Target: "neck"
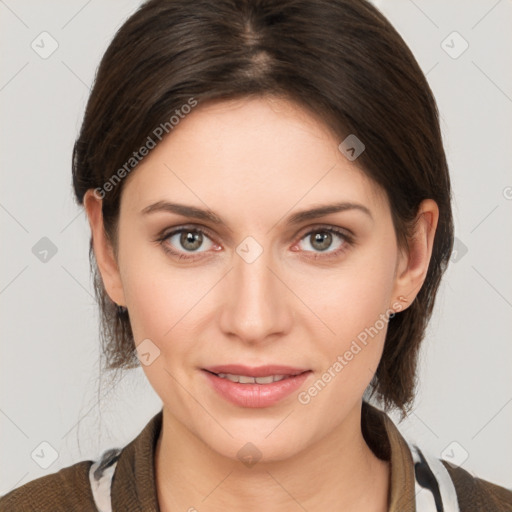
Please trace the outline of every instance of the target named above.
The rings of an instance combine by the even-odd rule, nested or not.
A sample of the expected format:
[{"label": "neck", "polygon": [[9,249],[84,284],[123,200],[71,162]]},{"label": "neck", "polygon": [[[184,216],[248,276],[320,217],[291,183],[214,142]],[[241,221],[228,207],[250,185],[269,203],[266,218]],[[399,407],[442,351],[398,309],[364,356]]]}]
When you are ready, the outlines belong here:
[{"label": "neck", "polygon": [[218,512],[227,510],[297,512],[301,507],[309,512],[328,510],[383,512],[388,511],[389,463],[378,459],[365,442],[361,430],[361,403],[350,412],[344,422],[328,435],[306,449],[285,460],[266,462],[261,461],[250,467],[218,453],[193,434],[164,407],[162,427],[155,454],[155,470],[159,505],[162,512],[187,511]]}]

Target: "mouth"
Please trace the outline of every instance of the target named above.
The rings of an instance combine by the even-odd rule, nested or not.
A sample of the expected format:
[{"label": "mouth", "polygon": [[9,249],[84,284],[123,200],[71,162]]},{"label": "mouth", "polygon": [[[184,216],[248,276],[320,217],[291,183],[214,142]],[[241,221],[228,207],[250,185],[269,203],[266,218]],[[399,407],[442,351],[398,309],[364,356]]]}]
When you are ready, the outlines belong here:
[{"label": "mouth", "polygon": [[256,408],[267,407],[275,404],[301,387],[312,371],[298,368],[272,365],[260,367],[249,367],[238,365],[226,365],[202,369],[209,383],[218,394],[233,404],[241,407]]},{"label": "mouth", "polygon": [[256,367],[252,367],[236,364],[230,364],[228,365],[221,365],[204,368],[205,371],[212,373],[222,378],[226,378],[232,382],[247,383],[255,383],[266,384],[297,376],[310,370],[309,369],[280,365],[268,365]]},{"label": "mouth", "polygon": [[270,375],[262,377],[255,377],[244,375],[238,375],[226,373],[219,373],[209,372],[218,377],[224,379],[226,379],[232,382],[244,384],[268,384],[290,378],[293,376],[291,375]]}]

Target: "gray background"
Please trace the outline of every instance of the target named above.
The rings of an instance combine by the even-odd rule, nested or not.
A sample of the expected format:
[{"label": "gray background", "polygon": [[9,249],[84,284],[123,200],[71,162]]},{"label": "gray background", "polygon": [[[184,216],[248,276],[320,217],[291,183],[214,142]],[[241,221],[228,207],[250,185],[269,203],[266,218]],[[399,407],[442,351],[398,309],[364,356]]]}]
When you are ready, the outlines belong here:
[{"label": "gray background", "polygon": [[[78,461],[96,458],[104,449],[129,443],[162,405],[140,368],[127,373],[115,388],[98,382],[98,321],[88,263],[89,228],[85,216],[74,204],[71,186],[71,151],[97,64],[118,27],[141,3],[135,0],[0,1],[0,35],[3,61],[0,67],[1,151],[0,223],[2,232],[0,290],[1,340],[0,393],[0,494]],[[512,172],[512,66],[512,1],[381,0],[376,2],[406,40],[427,76],[438,102],[453,184],[457,248],[437,299],[437,307],[421,352],[420,384],[413,414],[398,426],[407,438],[443,458],[457,462],[472,473],[503,486],[512,487],[512,342]],[[48,57],[53,43],[58,48]]]}]

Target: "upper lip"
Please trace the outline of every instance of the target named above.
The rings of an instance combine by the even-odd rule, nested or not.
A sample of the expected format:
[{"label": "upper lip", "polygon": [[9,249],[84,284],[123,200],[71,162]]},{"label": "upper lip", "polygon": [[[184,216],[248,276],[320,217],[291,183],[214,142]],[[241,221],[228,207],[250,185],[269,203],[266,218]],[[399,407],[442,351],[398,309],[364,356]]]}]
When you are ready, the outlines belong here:
[{"label": "upper lip", "polygon": [[254,377],[263,377],[277,375],[297,375],[310,370],[293,367],[280,365],[268,365],[256,367],[251,367],[243,365],[233,364],[222,365],[207,367],[203,369],[216,374],[222,373],[226,374],[239,375]]}]

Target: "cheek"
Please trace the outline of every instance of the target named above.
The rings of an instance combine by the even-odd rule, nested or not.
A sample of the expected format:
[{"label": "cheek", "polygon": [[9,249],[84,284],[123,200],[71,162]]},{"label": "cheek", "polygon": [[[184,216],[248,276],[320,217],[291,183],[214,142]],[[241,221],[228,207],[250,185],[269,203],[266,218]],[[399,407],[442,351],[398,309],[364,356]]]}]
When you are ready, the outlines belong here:
[{"label": "cheek", "polygon": [[394,283],[394,275],[395,259],[393,250],[366,250],[359,259],[354,258],[353,262],[330,276],[321,292],[316,294],[317,304],[322,304],[325,321],[337,335],[346,340],[355,336],[364,329],[373,325],[389,308],[393,301],[392,294]]},{"label": "cheek", "polygon": [[[154,342],[162,354],[161,362],[166,358],[168,367],[173,366],[173,361],[191,357],[197,349],[195,343],[200,337],[201,331],[210,325],[214,311],[212,304],[218,303],[215,286],[219,279],[218,272],[211,269],[180,270],[167,262],[164,256],[149,255],[153,260],[150,265],[149,259],[133,251],[124,261],[123,285],[126,299],[130,312],[130,320],[136,346],[147,338]],[[153,253],[158,253],[158,249],[153,248]]]},{"label": "cheek", "polygon": [[[194,306],[200,298],[199,291],[190,285],[190,277],[185,278],[174,272],[166,265],[162,268],[155,266],[143,269],[134,255],[133,266],[127,260],[125,283],[126,296],[130,309],[130,320],[136,346],[145,347],[139,353],[150,352],[150,359],[147,364],[141,364],[148,381],[158,395],[170,403],[177,404],[183,401],[179,385],[174,381],[182,382],[190,368],[187,362],[194,350],[193,341],[195,337],[190,334],[188,321],[193,320]],[[151,339],[151,343],[144,340]],[[145,362],[141,357],[141,363]]]},{"label": "cheek", "polygon": [[146,338],[154,339],[156,343],[163,338],[165,333],[172,327],[175,322],[174,318],[180,309],[180,295],[181,289],[177,289],[173,274],[165,264],[165,260],[162,256],[162,251],[158,246],[141,237],[135,241],[135,234],[126,230],[121,237],[121,249],[123,256],[120,263],[124,293],[130,313],[130,320],[136,345]]},{"label": "cheek", "polygon": [[180,327],[187,312],[198,298],[188,287],[183,287],[176,275],[172,276],[172,272],[164,273],[158,273],[154,267],[152,272],[139,270],[131,273],[124,283],[128,303],[130,307],[130,318],[136,344],[146,338],[153,339],[159,346],[173,335]]},{"label": "cheek", "polygon": [[320,305],[318,315],[329,328],[326,336],[311,338],[316,340],[324,355],[324,370],[336,375],[336,383],[330,389],[339,393],[356,395],[364,390],[375,372],[382,353],[389,320],[390,306],[393,302],[394,273],[396,253],[393,245],[386,246],[382,241],[360,252],[358,258],[353,257],[349,266],[342,267],[325,281],[325,285],[317,288],[314,296],[310,295],[311,304],[315,302]]},{"label": "cheek", "polygon": [[152,240],[149,234],[145,232],[143,227],[130,226],[130,222],[126,221],[120,225],[120,264],[124,294],[130,311],[130,319],[136,344],[147,338],[153,339],[160,345],[167,337],[173,335],[170,331],[193,306],[198,299],[197,280],[191,281],[191,273],[177,271],[176,267],[171,264],[169,258],[159,243]]}]

